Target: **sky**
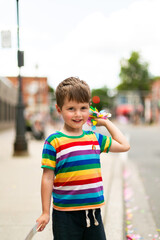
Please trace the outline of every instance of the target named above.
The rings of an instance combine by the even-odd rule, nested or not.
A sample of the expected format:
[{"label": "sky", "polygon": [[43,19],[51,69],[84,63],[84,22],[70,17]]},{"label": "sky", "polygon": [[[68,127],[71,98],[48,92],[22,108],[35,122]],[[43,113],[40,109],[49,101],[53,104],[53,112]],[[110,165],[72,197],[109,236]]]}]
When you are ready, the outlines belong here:
[{"label": "sky", "polygon": [[[21,67],[20,74],[23,76],[40,76],[47,77],[49,85],[55,89],[59,82],[70,76],[78,77],[88,83],[91,89],[105,86],[109,88],[115,88],[120,82],[119,74],[120,72],[120,60],[123,58],[129,58],[132,51],[139,51],[143,61],[149,62],[149,71],[154,76],[160,76],[160,64],[159,60],[160,54],[160,0],[66,0],[19,0],[19,16],[20,50],[24,51],[24,67]],[[0,31],[11,31],[11,48],[2,48],[2,43],[0,38],[0,76],[16,76],[20,73],[17,64],[17,23],[16,0],[0,0]]]}]

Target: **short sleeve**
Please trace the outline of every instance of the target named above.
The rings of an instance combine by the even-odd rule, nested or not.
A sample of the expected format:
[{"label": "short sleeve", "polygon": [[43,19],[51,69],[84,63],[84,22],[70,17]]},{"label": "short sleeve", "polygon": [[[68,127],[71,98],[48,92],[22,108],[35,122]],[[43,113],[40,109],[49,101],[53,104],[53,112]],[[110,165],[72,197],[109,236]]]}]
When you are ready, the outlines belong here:
[{"label": "short sleeve", "polygon": [[99,133],[95,133],[100,146],[101,153],[102,152],[107,152],[108,153],[109,152],[112,141],[112,138],[101,134]]},{"label": "short sleeve", "polygon": [[55,170],[56,164],[56,151],[52,144],[50,142],[46,140],[43,147],[42,156],[42,166],[40,167],[44,168],[48,168],[54,170]]}]

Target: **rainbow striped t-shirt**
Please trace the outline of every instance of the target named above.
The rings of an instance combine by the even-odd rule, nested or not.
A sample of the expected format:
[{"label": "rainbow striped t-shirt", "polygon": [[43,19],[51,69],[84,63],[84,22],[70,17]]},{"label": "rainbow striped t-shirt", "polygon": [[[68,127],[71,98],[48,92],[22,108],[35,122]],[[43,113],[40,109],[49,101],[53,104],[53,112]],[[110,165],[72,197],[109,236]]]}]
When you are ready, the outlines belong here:
[{"label": "rainbow striped t-shirt", "polygon": [[65,211],[82,210],[89,209],[93,209],[101,207],[104,203],[103,185],[101,173],[100,158],[100,152],[108,152],[111,144],[111,137],[106,136],[90,131],[83,131],[83,134],[80,136],[68,136],[58,131],[48,137],[45,141],[42,156],[42,168],[46,168],[53,169],[55,176],[53,186],[53,190],[52,194],[53,198],[53,207],[58,210]]}]

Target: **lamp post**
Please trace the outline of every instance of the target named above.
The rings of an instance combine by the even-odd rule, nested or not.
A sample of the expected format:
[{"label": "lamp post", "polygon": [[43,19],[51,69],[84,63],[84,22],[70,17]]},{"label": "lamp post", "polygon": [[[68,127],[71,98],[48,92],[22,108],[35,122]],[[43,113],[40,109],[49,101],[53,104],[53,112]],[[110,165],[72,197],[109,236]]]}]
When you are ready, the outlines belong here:
[{"label": "lamp post", "polygon": [[17,156],[28,155],[28,151],[27,142],[25,136],[25,126],[24,111],[24,107],[22,93],[22,80],[20,72],[22,66],[24,66],[24,56],[22,51],[20,51],[19,34],[19,0],[16,0],[17,6],[17,54],[19,71],[18,80],[19,84],[18,95],[18,102],[16,108],[16,138],[14,144],[14,156]]}]

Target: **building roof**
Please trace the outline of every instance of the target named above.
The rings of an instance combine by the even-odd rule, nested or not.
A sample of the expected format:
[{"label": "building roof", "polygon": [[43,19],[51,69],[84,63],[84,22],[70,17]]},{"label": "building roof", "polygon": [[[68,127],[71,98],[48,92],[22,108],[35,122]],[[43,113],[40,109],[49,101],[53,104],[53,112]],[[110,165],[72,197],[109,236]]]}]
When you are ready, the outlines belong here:
[{"label": "building roof", "polygon": [[11,88],[16,87],[14,85],[8,78],[0,76],[0,81],[4,83],[7,87]]}]

